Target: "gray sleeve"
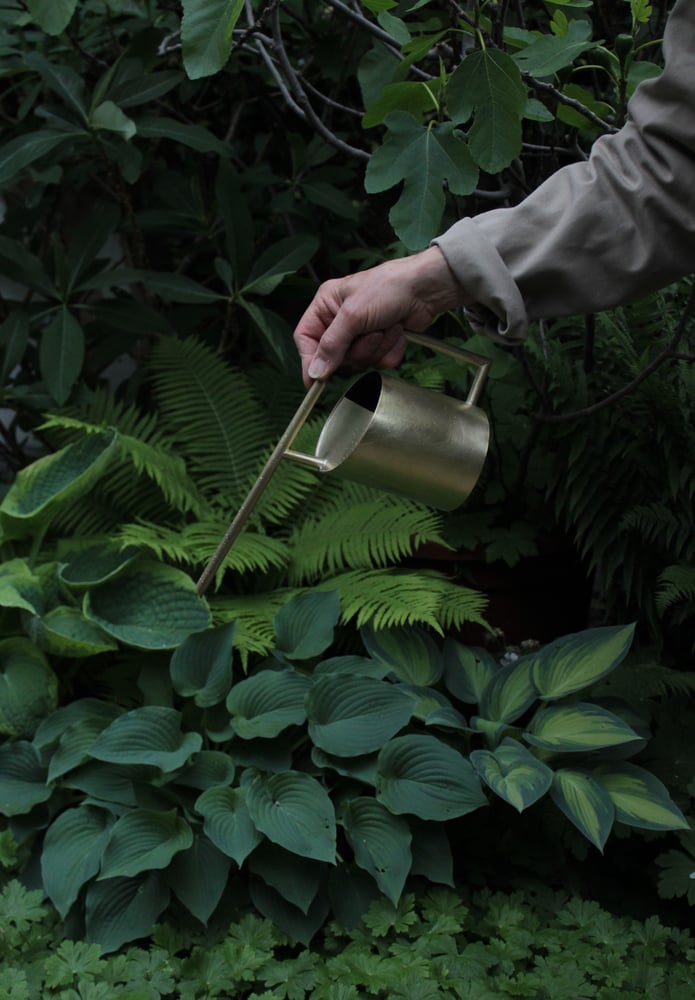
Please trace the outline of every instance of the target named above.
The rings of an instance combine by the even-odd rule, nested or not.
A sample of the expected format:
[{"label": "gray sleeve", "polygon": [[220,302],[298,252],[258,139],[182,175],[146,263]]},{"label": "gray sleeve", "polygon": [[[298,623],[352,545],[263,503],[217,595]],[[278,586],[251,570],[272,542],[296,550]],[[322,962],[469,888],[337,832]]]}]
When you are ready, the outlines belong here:
[{"label": "gray sleeve", "polygon": [[493,210],[457,223],[435,241],[459,281],[477,301],[467,314],[475,327],[498,340],[517,343],[526,337],[528,321],[598,311],[635,299],[695,270],[695,1],[677,0],[668,22],[664,40],[665,69],[659,77],[641,84],[630,101],[628,122],[618,133],[596,140],[589,159],[558,170],[518,206]]}]

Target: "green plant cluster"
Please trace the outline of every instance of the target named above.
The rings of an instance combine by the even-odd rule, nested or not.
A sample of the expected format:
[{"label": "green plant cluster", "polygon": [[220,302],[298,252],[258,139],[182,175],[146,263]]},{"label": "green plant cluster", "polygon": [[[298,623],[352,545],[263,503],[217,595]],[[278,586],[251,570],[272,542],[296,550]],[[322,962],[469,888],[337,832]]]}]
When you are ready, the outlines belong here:
[{"label": "green plant cluster", "polygon": [[149,948],[131,947],[114,956],[104,956],[98,945],[60,939],[54,919],[38,895],[11,881],[0,895],[0,912],[5,930],[0,982],[0,1000],[29,1000],[37,996],[77,1000],[171,1000],[232,1000],[358,1000],[369,997],[398,1000],[492,1000],[501,997],[533,997],[542,1000],[634,1000],[648,995],[656,1000],[690,1000],[695,952],[690,934],[650,918],[645,921],[614,916],[592,901],[536,888],[510,894],[465,891],[461,894],[441,888],[404,896],[398,906],[383,900],[373,904],[359,925],[349,931],[335,923],[328,925],[319,945],[309,949],[288,946],[288,938],[268,921],[246,912],[211,936],[187,936],[168,924],[159,925]]}]

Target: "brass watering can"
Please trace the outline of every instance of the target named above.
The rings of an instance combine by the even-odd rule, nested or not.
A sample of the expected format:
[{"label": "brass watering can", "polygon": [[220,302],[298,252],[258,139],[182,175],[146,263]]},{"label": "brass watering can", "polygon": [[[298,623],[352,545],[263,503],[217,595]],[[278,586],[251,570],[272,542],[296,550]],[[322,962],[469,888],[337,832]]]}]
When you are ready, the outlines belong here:
[{"label": "brass watering can", "polygon": [[325,381],[314,381],[195,586],[198,594],[203,595],[281,461],[287,458],[322,473],[334,472],[342,477],[415,499],[442,510],[452,510],[466,499],[478,480],[488,451],[489,425],[487,416],[477,405],[490,365],[489,359],[420,334],[407,333],[406,340],[474,365],[477,370],[465,402],[376,371],[367,372],[354,381],[329,414],[318,440],[314,456],[295,451],[290,447],[325,387]]}]

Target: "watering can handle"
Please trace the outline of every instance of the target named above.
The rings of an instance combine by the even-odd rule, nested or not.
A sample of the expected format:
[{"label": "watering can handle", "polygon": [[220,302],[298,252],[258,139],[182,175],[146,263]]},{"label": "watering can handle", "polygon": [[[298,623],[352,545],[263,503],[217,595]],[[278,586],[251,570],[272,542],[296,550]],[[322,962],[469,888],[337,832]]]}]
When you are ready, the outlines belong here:
[{"label": "watering can handle", "polygon": [[466,401],[469,405],[476,405],[483,390],[491,363],[491,359],[462,348],[456,347],[421,333],[406,332],[405,336],[407,341],[427,348],[433,351],[473,365],[478,369],[471,385]]}]

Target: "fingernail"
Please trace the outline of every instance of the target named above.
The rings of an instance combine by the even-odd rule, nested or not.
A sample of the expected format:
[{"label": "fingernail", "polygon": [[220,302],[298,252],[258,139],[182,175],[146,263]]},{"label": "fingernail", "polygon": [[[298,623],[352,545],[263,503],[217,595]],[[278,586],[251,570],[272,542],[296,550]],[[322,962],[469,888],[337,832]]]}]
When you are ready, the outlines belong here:
[{"label": "fingernail", "polygon": [[328,373],[328,363],[322,359],[315,357],[311,362],[308,371],[308,375],[310,378],[319,380],[325,377]]}]

